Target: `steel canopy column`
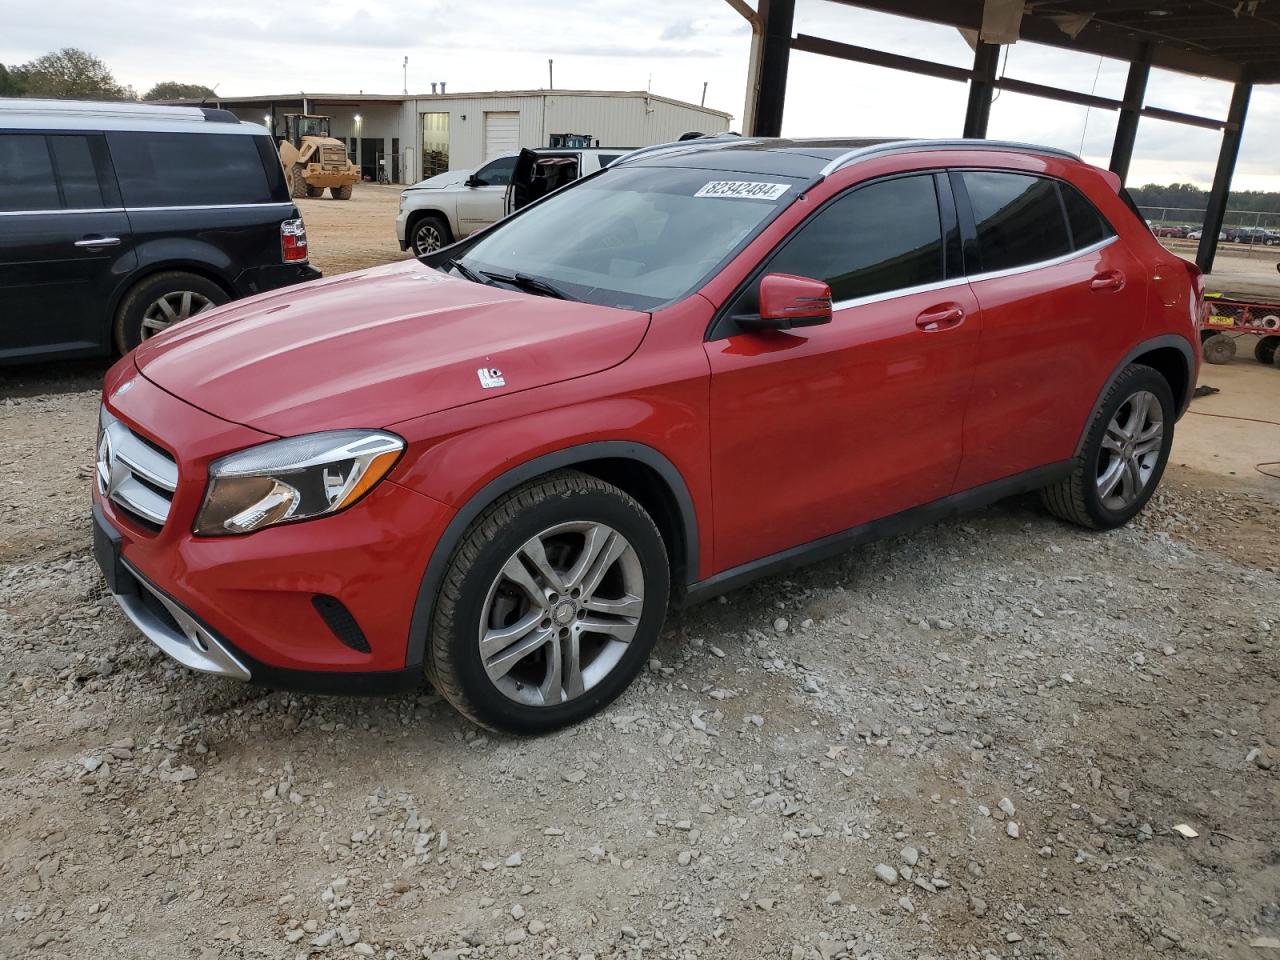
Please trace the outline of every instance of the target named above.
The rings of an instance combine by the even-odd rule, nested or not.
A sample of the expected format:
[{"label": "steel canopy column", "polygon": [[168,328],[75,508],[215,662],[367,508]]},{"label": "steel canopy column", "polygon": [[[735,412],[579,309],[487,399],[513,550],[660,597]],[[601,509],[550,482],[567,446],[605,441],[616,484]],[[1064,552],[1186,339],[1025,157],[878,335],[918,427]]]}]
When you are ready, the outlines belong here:
[{"label": "steel canopy column", "polygon": [[1127,180],[1150,71],[1151,48],[1149,44],[1144,46],[1141,58],[1130,63],[1122,107],[1120,109],[1109,168],[1119,176],[1122,182]]},{"label": "steel canopy column", "polygon": [[762,25],[762,39],[758,66],[759,90],[755,100],[755,113],[751,120],[751,131],[754,136],[780,137],[785,97],[791,41],[793,35],[795,0],[760,0],[758,12]]},{"label": "steel canopy column", "polygon": [[968,100],[963,132],[965,138],[986,138],[1000,49],[999,45],[991,44],[979,40],[976,45],[973,74],[970,80]]},{"label": "steel canopy column", "polygon": [[1207,274],[1211,272],[1217,250],[1218,236],[1224,221],[1231,183],[1238,155],[1252,89],[1252,84],[1247,75],[1235,84],[1229,109],[1213,183],[1210,191],[1203,230],[1198,247],[1196,261],[1201,270]]}]

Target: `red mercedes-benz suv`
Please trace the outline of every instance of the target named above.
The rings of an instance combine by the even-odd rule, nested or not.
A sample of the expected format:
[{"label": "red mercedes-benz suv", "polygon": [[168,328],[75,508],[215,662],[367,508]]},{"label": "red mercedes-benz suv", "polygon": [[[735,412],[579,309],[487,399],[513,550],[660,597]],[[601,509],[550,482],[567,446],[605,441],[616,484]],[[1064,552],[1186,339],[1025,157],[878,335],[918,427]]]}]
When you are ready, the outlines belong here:
[{"label": "red mercedes-benz suv", "polygon": [[130,619],[168,654],[193,669],[279,686],[362,693],[416,685],[424,675],[467,716],[501,730],[536,733],[579,720],[618,697],[646,662],[671,600],[695,599],[1002,496],[1037,489],[1054,515],[1099,530],[1127,522],[1157,486],[1197,375],[1196,321],[1203,302],[1199,271],[1162,249],[1109,174],[1053,149],[980,141],[785,141],[720,137],[638,150],[479,234],[423,259],[335,277],[220,307],[148,341],[110,370],[104,387],[94,500],[96,553],[111,590]]}]

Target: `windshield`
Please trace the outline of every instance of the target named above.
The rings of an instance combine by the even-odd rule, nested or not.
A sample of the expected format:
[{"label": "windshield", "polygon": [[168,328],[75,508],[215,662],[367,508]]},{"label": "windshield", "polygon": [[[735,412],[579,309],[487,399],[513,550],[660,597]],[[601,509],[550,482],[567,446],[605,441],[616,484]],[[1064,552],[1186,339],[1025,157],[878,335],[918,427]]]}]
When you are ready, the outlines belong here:
[{"label": "windshield", "polygon": [[473,272],[531,276],[551,283],[578,299],[603,305],[646,310],[691,293],[721,262],[737,251],[755,230],[794,199],[804,182],[794,178],[675,168],[619,168],[594,177],[497,226],[466,252],[459,262]]}]

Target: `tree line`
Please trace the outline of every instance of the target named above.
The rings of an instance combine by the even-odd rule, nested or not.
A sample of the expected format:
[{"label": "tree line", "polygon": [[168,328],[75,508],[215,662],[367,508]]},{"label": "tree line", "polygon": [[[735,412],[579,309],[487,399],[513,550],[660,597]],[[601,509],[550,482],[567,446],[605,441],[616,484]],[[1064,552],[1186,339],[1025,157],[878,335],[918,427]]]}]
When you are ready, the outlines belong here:
[{"label": "tree line", "polygon": [[23,64],[7,66],[0,64],[0,97],[23,97],[120,101],[141,101],[215,97],[215,90],[200,84],[167,81],[155,84],[140,97],[130,86],[120,83],[102,60],[83,50],[68,47],[42,56]]},{"label": "tree line", "polygon": [[[1129,193],[1137,204],[1144,207],[1173,207],[1203,210],[1208,204],[1208,191],[1189,183],[1176,183],[1167,185],[1150,184],[1140,187],[1129,187]],[[1280,193],[1259,191],[1232,191],[1229,196],[1228,209],[1253,212],[1280,213]]]}]

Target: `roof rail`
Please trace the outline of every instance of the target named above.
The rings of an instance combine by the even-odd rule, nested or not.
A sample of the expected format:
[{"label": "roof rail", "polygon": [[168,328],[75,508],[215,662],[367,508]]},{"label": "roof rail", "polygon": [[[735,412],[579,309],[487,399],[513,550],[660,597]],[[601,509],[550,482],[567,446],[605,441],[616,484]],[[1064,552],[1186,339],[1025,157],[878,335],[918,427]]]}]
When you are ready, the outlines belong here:
[{"label": "roof rail", "polygon": [[679,152],[686,149],[695,149],[712,144],[719,144],[723,145],[753,142],[753,138],[745,138],[737,134],[723,134],[718,136],[705,137],[689,140],[669,142],[636,149],[614,160],[609,166],[618,166],[644,156],[654,156],[668,153]]},{"label": "roof rail", "polygon": [[856,162],[875,156],[899,152],[916,152],[928,150],[990,150],[1059,156],[1068,159],[1080,161],[1081,157],[1069,151],[1058,148],[1017,142],[967,138],[937,139],[895,140],[853,149],[835,158],[826,164],[819,173],[820,179]]}]

